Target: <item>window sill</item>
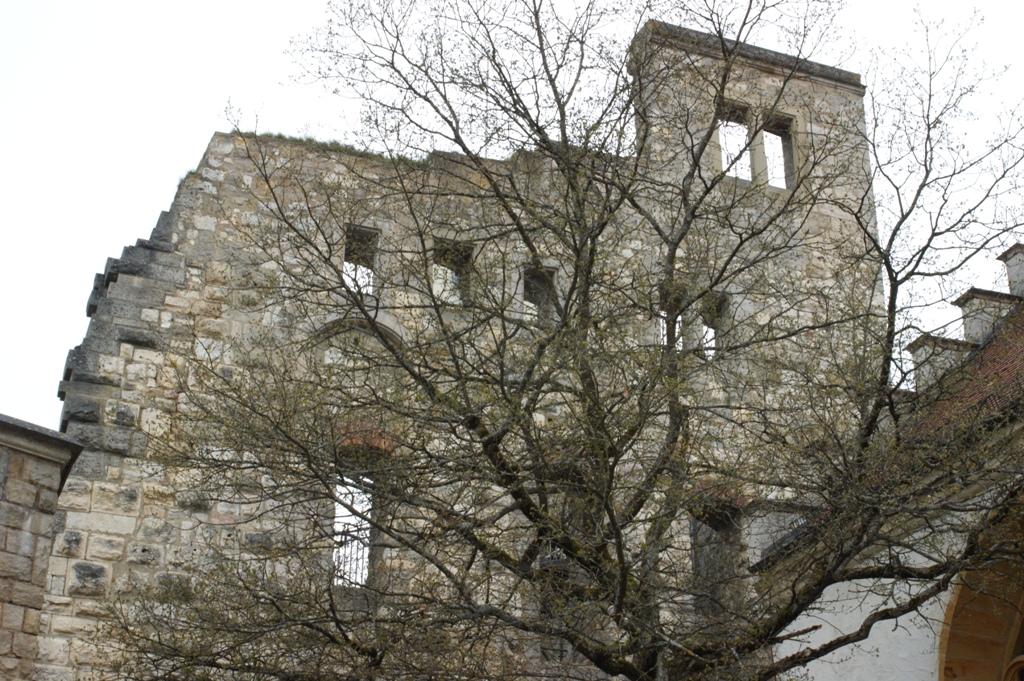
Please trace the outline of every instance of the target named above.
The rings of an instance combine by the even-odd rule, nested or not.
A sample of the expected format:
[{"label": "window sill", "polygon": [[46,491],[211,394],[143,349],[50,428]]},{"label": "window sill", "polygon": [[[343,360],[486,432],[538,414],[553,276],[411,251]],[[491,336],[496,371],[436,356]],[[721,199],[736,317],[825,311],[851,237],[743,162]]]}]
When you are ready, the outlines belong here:
[{"label": "window sill", "polygon": [[341,614],[349,613],[354,614],[367,613],[376,610],[378,597],[377,593],[368,587],[342,584],[334,584],[332,588],[332,597],[334,609]]},{"label": "window sill", "polygon": [[750,180],[730,175],[723,175],[721,184],[728,185],[738,188],[751,188],[760,189],[771,195],[787,196],[793,193],[793,189],[769,184],[767,182]]}]

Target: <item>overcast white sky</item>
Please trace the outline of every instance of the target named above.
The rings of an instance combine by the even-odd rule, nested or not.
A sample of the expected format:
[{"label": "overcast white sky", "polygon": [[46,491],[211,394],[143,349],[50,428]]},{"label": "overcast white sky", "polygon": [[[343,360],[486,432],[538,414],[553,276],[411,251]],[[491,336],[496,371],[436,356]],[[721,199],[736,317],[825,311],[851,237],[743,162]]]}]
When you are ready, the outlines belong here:
[{"label": "overcast white sky", "polygon": [[[258,113],[260,130],[331,139],[346,137],[343,114],[352,104],[326,96],[320,86],[293,81],[302,74],[288,54],[289,40],[325,23],[325,0],[291,0],[287,3],[252,0],[178,0],[171,2],[52,0],[10,0],[0,5],[0,128],[5,136],[0,153],[0,274],[3,303],[0,318],[0,412],[57,429],[61,404],[55,396],[67,351],[80,343],[87,327],[85,308],[95,273],[103,270],[106,257],[118,257],[123,247],[149,235],[161,211],[170,207],[179,179],[197,165],[213,132],[231,128],[223,112],[228,102],[243,113],[243,125],[251,128]],[[913,3],[905,0],[854,0],[838,17],[842,36],[859,50],[843,67],[862,71],[871,45],[901,46],[910,41]],[[986,21],[974,31],[978,59],[992,66],[1012,64],[1019,52],[1022,11],[1013,2],[989,0],[977,6]],[[925,4],[925,14],[955,23],[968,20],[972,10],[967,3],[936,0]],[[1024,77],[1013,67],[991,108],[1024,100]],[[988,266],[993,274],[1002,268],[991,258]]]}]

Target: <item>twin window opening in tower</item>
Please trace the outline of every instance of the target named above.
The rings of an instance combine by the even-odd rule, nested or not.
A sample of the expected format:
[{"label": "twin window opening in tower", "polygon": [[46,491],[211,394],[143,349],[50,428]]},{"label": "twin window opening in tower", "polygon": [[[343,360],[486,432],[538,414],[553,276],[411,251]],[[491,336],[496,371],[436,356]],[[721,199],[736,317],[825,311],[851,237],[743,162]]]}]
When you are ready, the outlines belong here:
[{"label": "twin window opening in tower", "polygon": [[659,320],[659,340],[662,345],[672,344],[676,351],[682,352],[686,351],[688,346],[709,361],[713,359],[718,351],[720,343],[720,328],[722,320],[720,315],[702,315],[697,329],[696,346],[689,345],[693,342],[692,335],[687,333],[687,328],[682,318],[676,317],[674,328],[674,333],[670,338],[668,315],[663,313]]},{"label": "twin window opening in tower", "polygon": [[720,154],[719,160],[721,168],[726,176],[753,182],[763,182],[769,186],[784,189],[792,189],[795,185],[796,171],[792,129],[793,120],[780,117],[771,118],[758,127],[748,109],[739,105],[725,105],[720,107],[717,117],[717,131]]}]

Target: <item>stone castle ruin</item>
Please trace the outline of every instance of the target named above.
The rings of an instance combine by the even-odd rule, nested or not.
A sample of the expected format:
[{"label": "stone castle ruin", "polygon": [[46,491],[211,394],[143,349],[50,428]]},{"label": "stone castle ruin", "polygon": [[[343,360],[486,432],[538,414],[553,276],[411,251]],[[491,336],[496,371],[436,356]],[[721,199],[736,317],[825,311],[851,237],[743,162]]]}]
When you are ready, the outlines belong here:
[{"label": "stone castle ruin", "polygon": [[[485,427],[467,416],[475,404],[495,423],[507,423],[517,453],[549,442],[555,464],[576,471],[574,425],[590,418],[569,386],[580,385],[571,358],[586,356],[585,343],[604,343],[597,372],[616,395],[648,390],[665,407],[646,420],[617,401],[601,409],[643,423],[632,434],[619,473],[626,491],[664,454],[687,444],[690,465],[709,482],[691,491],[710,509],[701,521],[677,518],[663,551],[692,577],[757,573],[781,559],[773,549],[799,518],[734,499],[778,499],[769,480],[788,463],[776,458],[763,433],[783,428],[797,444],[818,442],[829,423],[804,405],[850,407],[830,383],[863,380],[878,299],[877,269],[862,256],[875,222],[862,131],[864,90],[856,74],[741,44],[725,57],[717,38],[654,22],[636,39],[638,135],[644,139],[642,158],[574,150],[526,150],[500,161],[447,153],[397,160],[310,141],[218,132],[151,234],[108,261],[88,300],[89,329],[81,345],[70,351],[58,394],[65,401],[60,431],[82,447],[59,496],[43,602],[24,606],[39,616],[35,668],[19,677],[66,681],[101,678],[112,659],[103,628],[117,594],[141,584],[168,586],[202,572],[215,555],[264,555],[284,546],[277,563],[306,577],[324,569],[350,606],[368,593],[434,588],[422,558],[448,549],[422,529],[430,512],[472,518],[504,502],[502,493],[460,458],[461,438],[478,437]],[[567,158],[627,196],[604,213],[576,216],[599,257],[586,263],[546,225],[569,214]],[[454,474],[414,510],[382,469],[443,461]],[[666,601],[663,618],[714,617],[742,589],[723,581]],[[503,551],[531,551],[548,567],[566,559],[558,539],[539,538],[509,519]],[[261,461],[275,451],[302,456],[308,475],[250,474],[243,465],[217,472],[215,461]],[[282,419],[280,431],[259,420],[239,423],[223,398],[240,387]],[[540,607],[534,587],[496,574],[493,590],[521,600],[517,617]],[[560,643],[518,643],[517,654],[541,664],[569,659]],[[588,311],[588,326],[576,328],[582,280],[604,291]],[[649,529],[639,519],[624,533],[623,545],[639,552]],[[714,485],[735,470],[747,471],[748,487],[719,491]],[[290,450],[276,441],[291,425],[309,438]],[[736,565],[723,563],[717,542],[734,547]],[[590,523],[566,501],[565,523]],[[682,409],[668,395],[683,395],[688,422],[680,424]],[[290,394],[286,375],[311,392]],[[719,88],[706,75],[731,69]]]}]

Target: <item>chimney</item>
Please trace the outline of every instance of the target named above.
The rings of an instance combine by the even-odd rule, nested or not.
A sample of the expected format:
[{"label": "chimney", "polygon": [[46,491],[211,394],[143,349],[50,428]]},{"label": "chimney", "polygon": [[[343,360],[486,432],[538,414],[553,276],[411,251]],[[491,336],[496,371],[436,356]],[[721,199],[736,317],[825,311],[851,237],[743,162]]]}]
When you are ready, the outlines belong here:
[{"label": "chimney", "polygon": [[930,334],[923,334],[908,345],[907,350],[911,353],[915,368],[914,373],[915,385],[918,392],[932,385],[950,370],[958,366],[965,360],[969,353],[979,346],[975,343],[954,339],[950,339]]},{"label": "chimney", "polygon": [[1024,244],[1018,243],[1008,249],[997,258],[1003,262],[1006,270],[1009,286],[1010,293],[1014,295],[1024,297]]},{"label": "chimney", "polygon": [[993,330],[996,324],[1021,302],[1021,298],[1016,295],[974,288],[971,288],[952,303],[961,308],[964,330],[964,339],[969,342],[979,344],[983,343]]}]

